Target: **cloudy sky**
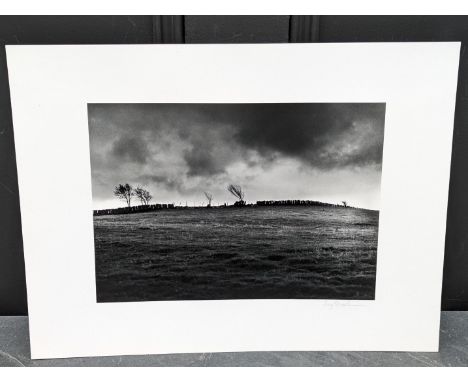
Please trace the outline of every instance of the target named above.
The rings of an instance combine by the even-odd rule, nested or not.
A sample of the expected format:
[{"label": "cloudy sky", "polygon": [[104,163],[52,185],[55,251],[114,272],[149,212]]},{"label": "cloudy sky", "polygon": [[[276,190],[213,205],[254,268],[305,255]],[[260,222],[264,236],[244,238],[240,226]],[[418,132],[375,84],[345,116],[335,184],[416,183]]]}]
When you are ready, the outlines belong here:
[{"label": "cloudy sky", "polygon": [[113,196],[113,187],[120,183],[129,183],[135,186],[140,185],[152,192],[154,203],[168,203],[198,205],[206,202],[203,192],[207,191],[214,196],[213,204],[232,203],[236,200],[225,190],[230,183],[241,185],[245,192],[246,201],[294,199],[305,199],[336,203],[346,200],[349,205],[379,210],[381,168],[385,111],[385,104],[317,104],[88,104],[93,195],[94,209],[121,207],[125,204]]}]

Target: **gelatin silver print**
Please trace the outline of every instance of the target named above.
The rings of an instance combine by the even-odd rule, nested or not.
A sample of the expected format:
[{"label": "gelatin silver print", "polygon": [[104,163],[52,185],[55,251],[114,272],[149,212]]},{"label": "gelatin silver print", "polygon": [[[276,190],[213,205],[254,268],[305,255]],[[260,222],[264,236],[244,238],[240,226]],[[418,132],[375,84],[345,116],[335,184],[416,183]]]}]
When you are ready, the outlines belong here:
[{"label": "gelatin silver print", "polygon": [[88,104],[88,112],[92,181],[97,302],[252,299],[312,299],[373,300],[375,294],[381,170],[385,116],[385,103],[310,103],[182,104]]}]

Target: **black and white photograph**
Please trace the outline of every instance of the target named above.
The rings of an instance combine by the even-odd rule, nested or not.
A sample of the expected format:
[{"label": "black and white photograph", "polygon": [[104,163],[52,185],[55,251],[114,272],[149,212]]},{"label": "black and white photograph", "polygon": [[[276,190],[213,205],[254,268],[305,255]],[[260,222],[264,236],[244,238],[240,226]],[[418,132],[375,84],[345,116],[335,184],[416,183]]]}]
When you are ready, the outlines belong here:
[{"label": "black and white photograph", "polygon": [[[397,360],[399,364],[416,361],[416,352],[423,352],[421,363],[453,362],[446,351],[466,344],[449,342],[464,328],[449,325],[440,315],[444,268],[444,253],[454,137],[453,127],[461,43],[457,42],[406,42],[359,42],[315,44],[57,44],[22,44],[6,47],[19,190],[29,319],[21,324],[27,336],[19,347],[30,350],[30,356],[19,355],[19,361],[70,358],[81,364],[84,357],[110,357],[115,364],[134,363],[155,362],[157,353],[165,363],[175,364],[177,355],[188,364],[232,365],[235,356],[254,365],[263,365],[265,355],[275,363],[301,365],[310,352],[310,360],[333,365],[372,362],[395,362],[395,357],[385,360],[385,355],[408,351],[408,356]],[[447,347],[441,358],[427,356],[439,350],[439,345]],[[377,356],[366,359],[361,354],[377,350]],[[16,332],[6,342],[14,343]]]},{"label": "black and white photograph", "polygon": [[260,103],[234,104],[88,104],[88,110],[92,179],[97,302],[112,302],[178,300],[267,299],[322,299],[373,300],[375,295],[380,187],[385,114],[385,103]]}]

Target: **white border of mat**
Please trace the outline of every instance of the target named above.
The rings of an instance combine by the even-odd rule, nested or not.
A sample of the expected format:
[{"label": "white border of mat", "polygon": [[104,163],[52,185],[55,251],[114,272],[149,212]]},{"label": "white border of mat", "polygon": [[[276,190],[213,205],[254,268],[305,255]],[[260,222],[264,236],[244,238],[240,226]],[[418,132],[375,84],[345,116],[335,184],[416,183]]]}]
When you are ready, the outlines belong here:
[{"label": "white border of mat", "polygon": [[[430,43],[219,45],[6,46],[13,112],[26,268],[32,358],[42,358],[159,353],[291,350],[362,350],[437,351],[447,202],[460,42]],[[376,301],[274,300],[192,301],[174,302],[96,303],[90,162],[86,103],[145,103],[171,102],[386,102],[386,109],[376,293]]]}]

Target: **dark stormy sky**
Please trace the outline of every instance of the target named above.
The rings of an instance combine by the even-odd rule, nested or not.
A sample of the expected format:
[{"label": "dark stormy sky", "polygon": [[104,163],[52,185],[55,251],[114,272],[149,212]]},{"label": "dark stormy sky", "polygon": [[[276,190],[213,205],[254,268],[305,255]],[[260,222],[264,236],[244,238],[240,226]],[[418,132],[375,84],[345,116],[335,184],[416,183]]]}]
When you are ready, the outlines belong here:
[{"label": "dark stormy sky", "polygon": [[213,204],[232,203],[235,199],[225,190],[230,182],[243,186],[247,201],[291,199],[309,199],[335,203],[345,200],[351,205],[379,210],[381,167],[385,109],[385,104],[349,104],[88,104],[93,194],[93,204],[95,209],[123,206],[123,202],[113,197],[113,187],[121,182],[146,187],[154,196],[153,202],[198,205],[206,202],[203,192],[207,191],[214,195]]}]

